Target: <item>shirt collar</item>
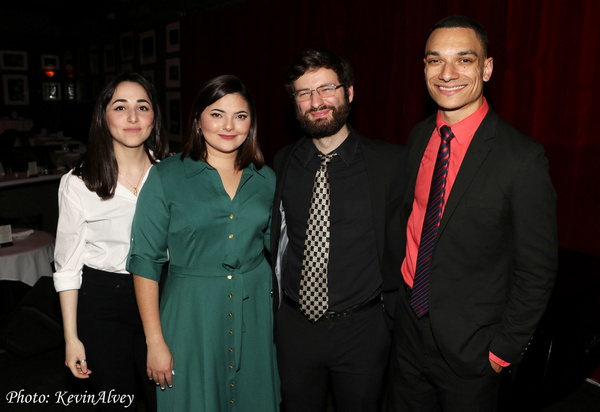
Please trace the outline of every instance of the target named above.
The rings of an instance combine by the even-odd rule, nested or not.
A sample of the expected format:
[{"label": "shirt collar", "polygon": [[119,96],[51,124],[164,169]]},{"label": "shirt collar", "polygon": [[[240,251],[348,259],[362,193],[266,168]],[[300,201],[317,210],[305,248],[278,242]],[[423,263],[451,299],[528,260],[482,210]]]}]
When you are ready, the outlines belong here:
[{"label": "shirt collar", "polygon": [[482,106],[475,112],[466,118],[451,126],[447,125],[442,119],[439,111],[438,110],[436,121],[436,131],[441,137],[440,128],[445,125],[451,128],[454,135],[454,139],[458,140],[458,143],[462,144],[473,136],[489,110],[489,106],[484,96]]},{"label": "shirt collar", "polygon": [[[357,149],[359,141],[358,136],[351,126],[347,125],[350,132],[347,138],[334,150],[337,154],[344,162],[348,166],[351,164]],[[320,151],[316,147],[311,139],[307,138],[304,143],[305,147],[304,153],[302,156],[302,163],[305,167]]]},{"label": "shirt collar", "polygon": [[[207,163],[203,161],[195,161],[188,157],[186,157],[183,162],[184,162],[184,166],[186,177],[191,177],[202,172],[207,169],[210,170],[214,170],[214,168]],[[249,166],[244,169],[245,173],[257,174],[263,177],[266,176],[262,173],[262,169],[258,170],[252,162]]]}]

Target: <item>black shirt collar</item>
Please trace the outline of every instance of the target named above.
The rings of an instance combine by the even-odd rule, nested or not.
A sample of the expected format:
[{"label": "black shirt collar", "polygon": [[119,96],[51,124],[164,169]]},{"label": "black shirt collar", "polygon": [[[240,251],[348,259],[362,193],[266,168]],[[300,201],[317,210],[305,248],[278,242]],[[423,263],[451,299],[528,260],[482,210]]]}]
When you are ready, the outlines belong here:
[{"label": "black shirt collar", "polygon": [[[347,167],[351,164],[357,149],[359,140],[356,132],[349,126],[349,135],[334,151],[336,152],[338,157],[342,159]],[[320,153],[320,152],[313,143],[312,139],[307,137],[301,146],[302,150],[301,160],[304,167]]]}]

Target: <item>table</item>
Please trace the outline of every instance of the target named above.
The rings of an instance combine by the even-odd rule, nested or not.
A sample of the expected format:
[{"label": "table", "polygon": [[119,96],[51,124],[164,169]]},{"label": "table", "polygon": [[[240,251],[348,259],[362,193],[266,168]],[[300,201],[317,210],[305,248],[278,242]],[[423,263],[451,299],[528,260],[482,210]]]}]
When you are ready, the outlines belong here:
[{"label": "table", "polygon": [[[5,280],[20,281],[32,287],[41,276],[52,276],[53,272],[52,263],[54,259],[54,244],[55,240],[52,235],[44,231],[34,230],[32,234],[26,237],[20,238],[13,238],[13,246],[0,248],[0,280]],[[22,229],[13,229],[13,234],[24,230]]]},{"label": "table", "polygon": [[28,177],[26,172],[11,173],[0,177],[0,189],[7,187],[20,186],[39,183],[53,181],[57,181],[61,179],[61,178],[67,170],[60,170],[56,169],[52,171],[52,174],[44,175],[39,175],[35,177]]}]

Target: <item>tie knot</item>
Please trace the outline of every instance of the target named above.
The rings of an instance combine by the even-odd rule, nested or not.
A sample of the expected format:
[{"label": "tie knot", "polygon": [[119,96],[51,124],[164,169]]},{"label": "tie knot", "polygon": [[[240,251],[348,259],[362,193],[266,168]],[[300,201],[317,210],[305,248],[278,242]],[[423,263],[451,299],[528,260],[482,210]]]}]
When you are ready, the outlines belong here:
[{"label": "tie knot", "polygon": [[440,132],[442,140],[446,140],[450,141],[451,139],[455,137],[450,127],[446,125],[445,125],[440,128]]},{"label": "tie knot", "polygon": [[337,155],[336,151],[331,153],[327,154],[318,153],[321,163],[321,167],[325,167],[331,161],[333,157]]}]

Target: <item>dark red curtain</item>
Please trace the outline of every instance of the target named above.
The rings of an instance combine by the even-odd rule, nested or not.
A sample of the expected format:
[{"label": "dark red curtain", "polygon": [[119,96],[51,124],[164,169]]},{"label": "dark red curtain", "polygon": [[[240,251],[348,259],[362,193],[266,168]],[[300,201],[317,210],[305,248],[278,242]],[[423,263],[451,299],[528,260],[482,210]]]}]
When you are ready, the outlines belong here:
[{"label": "dark red curtain", "polygon": [[486,27],[491,41],[490,55],[494,57],[494,72],[486,91],[487,99],[495,110],[509,122],[544,145],[550,160],[550,172],[559,196],[558,210],[560,243],[563,247],[600,256],[600,219],[597,214],[600,207],[600,180],[596,172],[600,139],[592,128],[592,100],[600,91],[600,87],[593,74],[598,68],[600,44],[600,2],[593,0],[512,0],[485,2],[475,0],[421,1],[345,0],[299,1],[295,4],[276,0],[249,0],[243,4],[215,8],[184,17],[181,22],[182,46],[182,96],[183,112],[186,117],[196,92],[211,77],[226,73],[241,76],[252,90],[257,105],[260,143],[269,164],[277,150],[291,142],[299,135],[289,97],[285,94],[283,85],[285,67],[297,53],[311,47],[325,47],[348,58],[355,69],[355,98],[352,109],[352,123],[358,131],[366,136],[404,144],[413,125],[436,110],[427,94],[423,80],[423,48],[429,29],[436,21],[449,14],[465,14],[477,19]]}]

